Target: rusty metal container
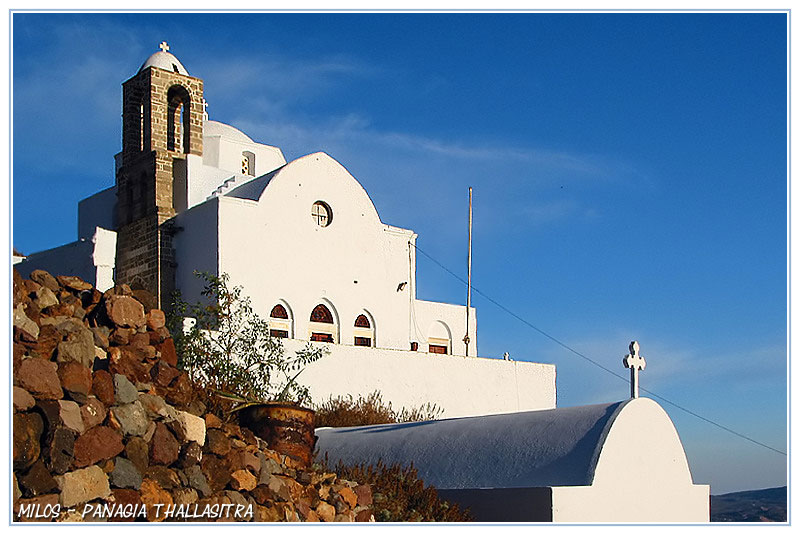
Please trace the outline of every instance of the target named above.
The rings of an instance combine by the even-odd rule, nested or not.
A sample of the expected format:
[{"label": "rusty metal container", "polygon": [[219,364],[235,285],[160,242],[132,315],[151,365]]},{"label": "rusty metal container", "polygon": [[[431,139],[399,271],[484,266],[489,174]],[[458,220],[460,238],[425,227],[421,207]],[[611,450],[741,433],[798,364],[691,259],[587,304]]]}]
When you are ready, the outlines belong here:
[{"label": "rusty metal container", "polygon": [[314,411],[297,405],[282,403],[267,403],[247,407],[241,410],[239,416],[240,425],[248,428],[265,441],[271,449],[291,457],[305,466],[310,466],[316,441],[316,437],[314,433]]}]

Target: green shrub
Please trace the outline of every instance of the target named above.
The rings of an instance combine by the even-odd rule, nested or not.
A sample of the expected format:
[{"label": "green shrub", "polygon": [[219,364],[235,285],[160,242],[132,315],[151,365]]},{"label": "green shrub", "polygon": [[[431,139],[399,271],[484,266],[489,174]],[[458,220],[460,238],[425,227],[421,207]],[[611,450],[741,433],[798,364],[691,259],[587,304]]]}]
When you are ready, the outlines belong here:
[{"label": "green shrub", "polygon": [[[297,382],[297,377],[306,365],[322,357],[327,351],[309,344],[293,355],[287,355],[280,339],[270,336],[268,323],[253,310],[249,297],[243,295],[241,286],[230,287],[228,274],[217,275],[194,272],[206,282],[202,294],[207,303],[190,304],[183,301],[179,293],[175,296],[170,314],[170,328],[179,358],[178,365],[187,372],[193,381],[211,391],[238,401],[247,402],[282,401],[303,404],[311,403],[308,389]],[[189,327],[183,325],[186,317],[196,320]]]},{"label": "green shrub", "polygon": [[443,410],[434,404],[428,403],[417,408],[409,409],[403,408],[399,413],[393,410],[390,402],[383,402],[381,392],[376,390],[365,397],[360,395],[355,400],[352,395],[335,397],[331,396],[328,401],[314,407],[316,427],[342,427],[411,422],[437,419],[442,414]]}]

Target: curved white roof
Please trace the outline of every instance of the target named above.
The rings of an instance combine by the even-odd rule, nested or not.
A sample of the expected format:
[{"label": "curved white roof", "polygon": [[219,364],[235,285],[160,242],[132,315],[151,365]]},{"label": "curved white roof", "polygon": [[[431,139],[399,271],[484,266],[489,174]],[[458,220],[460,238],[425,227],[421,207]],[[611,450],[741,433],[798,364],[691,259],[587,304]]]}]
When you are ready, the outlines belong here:
[{"label": "curved white roof", "polygon": [[161,50],[151,55],[144,63],[143,63],[138,72],[140,72],[149,67],[155,67],[172,72],[177,72],[181,74],[189,76],[188,72],[178,59],[172,54],[165,51]]},{"label": "curved white roof", "polygon": [[241,131],[234,127],[217,121],[207,120],[203,122],[203,136],[219,136],[230,140],[248,143],[254,143],[252,139]]},{"label": "curved white roof", "polygon": [[375,463],[380,459],[386,464],[413,464],[423,481],[440,489],[469,488],[533,487],[591,485],[601,448],[615,418],[630,400],[624,402],[497,415],[361,427],[317,429],[320,456],[327,455],[332,467],[340,460],[346,464]]}]

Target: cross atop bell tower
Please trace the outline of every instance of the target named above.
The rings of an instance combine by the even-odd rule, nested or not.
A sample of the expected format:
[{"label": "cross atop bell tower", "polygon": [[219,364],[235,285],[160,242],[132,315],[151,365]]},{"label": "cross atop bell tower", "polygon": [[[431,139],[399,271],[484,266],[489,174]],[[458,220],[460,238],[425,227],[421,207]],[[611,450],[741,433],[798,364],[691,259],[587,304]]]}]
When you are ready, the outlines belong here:
[{"label": "cross atop bell tower", "polygon": [[169,295],[174,287],[174,255],[172,249],[171,218],[186,206],[188,159],[203,156],[203,81],[190,75],[178,59],[167,51],[171,48],[164,40],[159,46],[160,50],[151,55],[132,78],[123,83],[123,110],[122,161],[116,177],[117,195],[117,248],[116,283],[129,283],[133,289],[140,288],[152,293],[161,307],[168,305]]}]

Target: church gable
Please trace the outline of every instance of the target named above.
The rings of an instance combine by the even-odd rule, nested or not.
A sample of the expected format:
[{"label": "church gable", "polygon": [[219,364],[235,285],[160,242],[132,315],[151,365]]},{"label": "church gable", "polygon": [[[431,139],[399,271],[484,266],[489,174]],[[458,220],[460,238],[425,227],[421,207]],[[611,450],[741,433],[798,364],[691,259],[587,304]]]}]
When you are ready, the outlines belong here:
[{"label": "church gable", "polygon": [[[263,210],[269,213],[279,213],[281,219],[291,220],[298,228],[309,227],[308,222],[313,222],[312,228],[345,228],[351,231],[365,232],[370,226],[377,228],[381,223],[378,213],[364,188],[341,164],[324,152],[318,152],[297,159],[287,164],[268,176],[263,182],[263,189],[258,201]],[[232,192],[233,197],[244,194],[247,189],[245,184],[238,195]]]}]

